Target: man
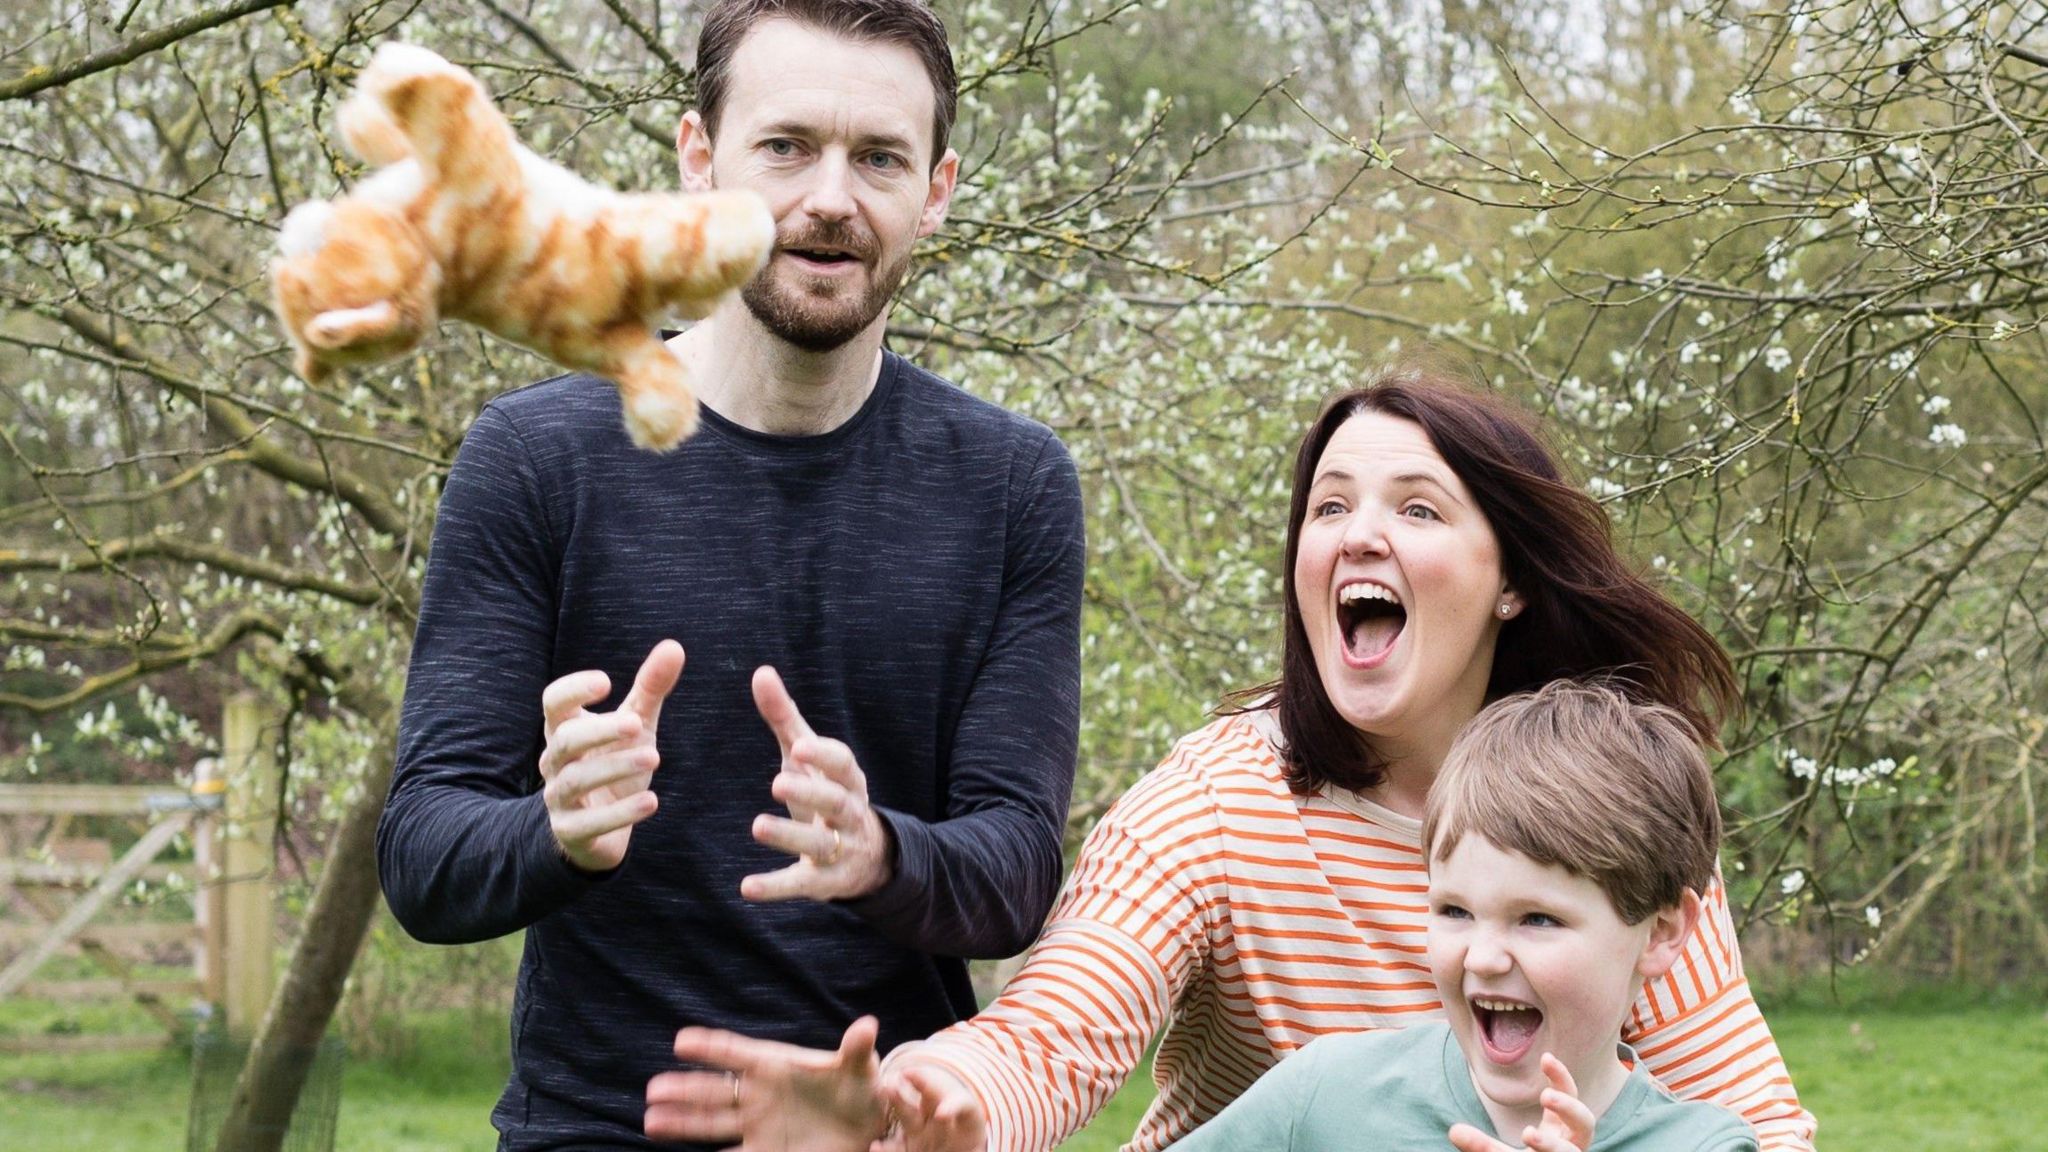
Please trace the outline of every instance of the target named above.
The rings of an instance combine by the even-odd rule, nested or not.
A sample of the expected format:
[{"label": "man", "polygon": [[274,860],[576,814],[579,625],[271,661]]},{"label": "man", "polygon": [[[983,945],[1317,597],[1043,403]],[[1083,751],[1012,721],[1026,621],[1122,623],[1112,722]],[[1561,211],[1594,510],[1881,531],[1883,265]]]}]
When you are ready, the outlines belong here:
[{"label": "man", "polygon": [[1009,955],[1030,942],[1055,894],[1077,735],[1082,512],[1073,464],[1050,430],[977,400],[882,349],[886,313],[917,241],[942,223],[960,163],[947,144],[956,87],[943,28],[920,0],[721,0],[699,38],[699,108],[682,119],[677,148],[686,187],[756,190],[777,216],[778,244],[764,273],[711,317],[673,340],[704,400],[703,428],[672,455],[632,449],[607,382],[571,375],[493,400],[464,442],[443,496],[407,688],[396,777],[379,836],[380,870],[393,913],[420,939],[460,943],[527,929],[513,1019],[513,1075],[493,1116],[504,1149],[641,1147],[645,1086],[666,1067],[677,1028],[697,1024],[823,1047],[864,1012],[879,1016],[882,1047],[925,1035],[974,1010],[962,957]]}]

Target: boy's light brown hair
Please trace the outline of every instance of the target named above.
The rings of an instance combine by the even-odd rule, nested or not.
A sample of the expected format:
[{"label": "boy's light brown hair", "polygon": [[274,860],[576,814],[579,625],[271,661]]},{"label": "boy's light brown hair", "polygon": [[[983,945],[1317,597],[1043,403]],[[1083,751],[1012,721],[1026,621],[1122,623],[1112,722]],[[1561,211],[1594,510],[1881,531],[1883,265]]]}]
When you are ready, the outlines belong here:
[{"label": "boy's light brown hair", "polygon": [[1709,767],[1689,722],[1672,708],[1636,701],[1608,684],[1557,679],[1535,691],[1506,697],[1484,708],[1457,739],[1429,795],[1422,838],[1430,861],[1444,860],[1467,834],[1480,835],[1497,847],[1588,878],[1602,888],[1623,920],[1631,925],[1678,903],[1685,888],[1703,894],[1714,878],[1722,825]]}]

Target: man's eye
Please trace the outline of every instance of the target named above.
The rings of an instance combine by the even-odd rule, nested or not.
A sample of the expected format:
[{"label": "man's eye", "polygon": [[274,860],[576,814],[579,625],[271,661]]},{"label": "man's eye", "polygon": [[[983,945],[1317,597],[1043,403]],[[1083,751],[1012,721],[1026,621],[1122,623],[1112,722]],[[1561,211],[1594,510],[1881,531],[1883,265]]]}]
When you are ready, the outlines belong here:
[{"label": "man's eye", "polygon": [[869,155],[869,165],[889,172],[904,166],[900,158],[888,153],[877,152]]},{"label": "man's eye", "polygon": [[766,141],[762,147],[771,154],[780,157],[784,157],[794,155],[797,149],[794,141],[779,138]]}]

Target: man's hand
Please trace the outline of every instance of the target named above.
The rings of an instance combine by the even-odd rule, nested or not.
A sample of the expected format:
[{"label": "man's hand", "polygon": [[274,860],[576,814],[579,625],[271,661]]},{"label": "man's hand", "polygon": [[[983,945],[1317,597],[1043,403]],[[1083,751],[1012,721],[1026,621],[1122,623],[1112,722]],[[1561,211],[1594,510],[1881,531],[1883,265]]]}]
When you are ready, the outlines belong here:
[{"label": "man's hand", "polygon": [[897,1123],[869,1152],[984,1152],[987,1145],[987,1121],[978,1099],[957,1077],[939,1068],[912,1067],[885,1077],[880,1093]]},{"label": "man's hand", "polygon": [[[1593,1143],[1596,1119],[1591,1110],[1579,1099],[1575,1083],[1568,1069],[1554,1056],[1546,1052],[1541,1058],[1542,1070],[1552,1086],[1543,1090],[1539,1098],[1544,1110],[1541,1124],[1526,1127],[1522,1134],[1524,1145],[1533,1152],[1584,1152]],[[1461,1152],[1514,1152],[1509,1146],[1470,1125],[1458,1124],[1449,1130],[1449,1141]]]},{"label": "man's hand", "polygon": [[572,673],[549,683],[543,694],[546,744],[538,766],[545,783],[542,791],[554,836],[567,859],[580,869],[599,873],[616,867],[624,860],[633,826],[654,814],[658,801],[649,786],[659,759],[655,746],[656,729],[663,702],[676,683],[684,663],[683,649],[674,640],[663,640],[650,653],[637,673],[632,689],[617,711],[595,714],[586,707],[605,698],[612,688],[608,675],[596,669]]},{"label": "man's hand", "polygon": [[744,1152],[866,1152],[885,1127],[884,1107],[876,1095],[876,1018],[869,1016],[852,1023],[836,1052],[821,1051],[704,1028],[685,1028],[677,1034],[674,1049],[677,1059],[711,1067],[713,1071],[668,1072],[655,1076],[648,1085],[644,1130],[651,1139],[736,1144]]},{"label": "man's hand", "polygon": [[758,710],[775,734],[782,753],[781,769],[771,786],[771,795],[790,809],[790,819],[763,813],[754,820],[753,839],[798,857],[796,863],[773,872],[751,875],[742,880],[741,893],[746,899],[765,902],[806,898],[820,901],[863,897],[880,889],[891,877],[889,835],[868,801],[864,775],[845,742],[817,736],[805,722],[775,669],[765,666],[756,670],[751,687]]}]

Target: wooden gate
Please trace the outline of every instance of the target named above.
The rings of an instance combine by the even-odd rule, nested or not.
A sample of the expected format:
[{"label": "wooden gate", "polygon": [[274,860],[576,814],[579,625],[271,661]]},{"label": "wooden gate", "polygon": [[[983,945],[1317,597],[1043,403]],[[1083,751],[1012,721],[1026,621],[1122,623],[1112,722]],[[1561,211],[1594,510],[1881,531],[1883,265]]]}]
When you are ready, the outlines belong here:
[{"label": "wooden gate", "polygon": [[[80,1050],[162,1045],[183,1036],[190,1026],[189,1008],[223,1012],[229,1027],[250,1032],[267,1003],[272,977],[271,843],[276,821],[275,760],[256,697],[249,693],[229,700],[223,720],[223,759],[199,762],[191,788],[55,784],[0,784],[0,1000],[18,997],[66,1001],[131,999],[157,1019],[162,1032],[139,1035],[68,1034],[0,1038],[0,1050]],[[185,905],[167,917],[162,907],[124,905],[120,897],[134,884],[166,885]],[[137,972],[138,965],[167,951],[190,953],[193,975],[172,979]],[[37,980],[38,973],[58,956],[83,956],[93,976]],[[190,859],[164,859],[181,834],[189,834]]]}]

